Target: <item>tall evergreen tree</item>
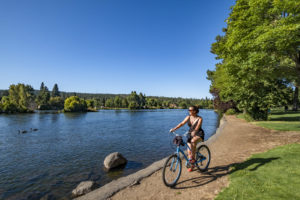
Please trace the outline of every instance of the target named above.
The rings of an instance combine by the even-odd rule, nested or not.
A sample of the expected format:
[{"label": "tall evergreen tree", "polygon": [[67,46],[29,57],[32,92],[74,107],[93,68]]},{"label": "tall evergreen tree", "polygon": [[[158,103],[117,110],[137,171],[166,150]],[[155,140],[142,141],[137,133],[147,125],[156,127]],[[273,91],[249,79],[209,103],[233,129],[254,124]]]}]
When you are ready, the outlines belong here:
[{"label": "tall evergreen tree", "polygon": [[40,91],[44,90],[44,86],[45,88],[44,83],[45,82],[42,82],[40,87]]},{"label": "tall evergreen tree", "polygon": [[54,97],[60,96],[60,92],[59,91],[58,86],[55,82],[55,84],[52,90],[51,96]]},{"label": "tall evergreen tree", "polygon": [[38,105],[38,109],[45,110],[45,109],[49,109],[50,92],[49,91],[47,87],[47,85],[46,87],[42,81],[40,88],[39,94],[37,95],[36,102]]}]

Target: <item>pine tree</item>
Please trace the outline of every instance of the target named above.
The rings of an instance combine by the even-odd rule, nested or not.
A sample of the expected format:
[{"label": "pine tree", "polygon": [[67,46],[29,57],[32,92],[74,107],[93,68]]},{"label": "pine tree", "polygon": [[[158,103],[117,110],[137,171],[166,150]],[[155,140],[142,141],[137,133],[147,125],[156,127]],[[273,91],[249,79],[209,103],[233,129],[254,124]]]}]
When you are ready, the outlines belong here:
[{"label": "pine tree", "polygon": [[55,84],[52,90],[51,96],[54,97],[60,96],[60,92],[59,91],[58,86],[59,85]]}]

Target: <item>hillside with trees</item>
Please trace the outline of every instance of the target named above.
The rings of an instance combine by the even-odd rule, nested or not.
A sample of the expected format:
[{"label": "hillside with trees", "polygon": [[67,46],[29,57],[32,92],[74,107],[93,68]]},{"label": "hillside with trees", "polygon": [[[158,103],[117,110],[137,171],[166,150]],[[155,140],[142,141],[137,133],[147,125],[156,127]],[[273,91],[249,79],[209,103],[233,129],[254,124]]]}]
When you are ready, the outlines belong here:
[{"label": "hillside with trees", "polygon": [[85,93],[65,92],[59,91],[59,88],[57,84],[54,85],[52,91],[49,91],[48,87],[42,82],[39,90],[35,90],[29,85],[22,84],[20,83],[16,85],[12,84],[8,90],[0,90],[0,113],[17,113],[32,112],[35,110],[61,110],[65,112],[78,112],[95,111],[99,109],[169,109],[186,108],[191,105],[196,105],[202,108],[213,109],[213,101],[207,98],[203,99],[181,98],[162,97],[152,96],[146,96],[145,94],[132,91],[131,94],[95,94]]}]

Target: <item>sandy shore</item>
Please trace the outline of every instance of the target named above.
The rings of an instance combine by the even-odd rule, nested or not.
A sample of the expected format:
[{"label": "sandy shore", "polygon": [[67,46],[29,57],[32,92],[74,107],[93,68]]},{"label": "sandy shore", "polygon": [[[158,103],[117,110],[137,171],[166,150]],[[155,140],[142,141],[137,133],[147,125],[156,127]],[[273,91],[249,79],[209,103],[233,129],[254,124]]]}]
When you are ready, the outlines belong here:
[{"label": "sandy shore", "polygon": [[222,132],[215,141],[208,145],[211,151],[212,157],[211,163],[208,171],[204,173],[201,173],[197,171],[190,172],[184,167],[180,178],[176,187],[172,189],[165,186],[162,181],[161,169],[150,176],[141,180],[139,184],[128,187],[120,191],[110,198],[111,200],[126,199],[130,200],[151,199],[155,200],[162,199],[212,199],[225,187],[229,185],[228,177],[229,169],[231,165],[245,161],[251,154],[265,151],[278,146],[290,143],[300,143],[300,132],[282,132],[269,130],[253,125],[235,117],[236,116],[226,116],[227,123]]}]

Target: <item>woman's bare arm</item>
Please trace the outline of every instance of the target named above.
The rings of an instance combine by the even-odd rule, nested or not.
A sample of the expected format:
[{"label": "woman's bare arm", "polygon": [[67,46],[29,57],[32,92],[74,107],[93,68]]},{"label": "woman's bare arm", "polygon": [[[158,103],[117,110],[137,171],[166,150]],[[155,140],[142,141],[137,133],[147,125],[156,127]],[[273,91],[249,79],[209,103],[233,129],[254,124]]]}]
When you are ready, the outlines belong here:
[{"label": "woman's bare arm", "polygon": [[178,124],[175,128],[171,129],[172,132],[178,129],[184,125],[185,124],[186,124],[189,118],[189,116],[187,116],[182,122]]}]

